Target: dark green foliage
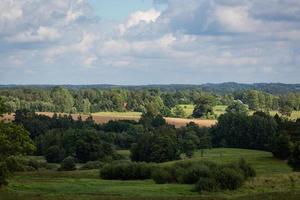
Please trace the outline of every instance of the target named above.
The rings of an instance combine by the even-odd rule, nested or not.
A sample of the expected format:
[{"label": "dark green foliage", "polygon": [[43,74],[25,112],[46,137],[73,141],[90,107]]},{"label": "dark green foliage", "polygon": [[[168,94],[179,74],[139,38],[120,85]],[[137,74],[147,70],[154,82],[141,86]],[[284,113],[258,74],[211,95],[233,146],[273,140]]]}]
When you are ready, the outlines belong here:
[{"label": "dark green foliage", "polygon": [[226,108],[226,112],[229,113],[238,114],[242,114],[247,115],[248,113],[248,109],[247,105],[246,105],[241,102],[237,101],[238,102],[234,102]]},{"label": "dark green foliage", "polygon": [[0,162],[0,189],[1,187],[1,186],[6,185],[7,185],[8,182],[7,181],[9,171],[8,170],[5,162]]},{"label": "dark green foliage", "polygon": [[3,160],[9,156],[22,154],[31,153],[35,150],[35,147],[32,141],[29,137],[29,133],[21,126],[17,125],[13,123],[6,123],[0,122],[0,161]]},{"label": "dark green foliage", "polygon": [[200,192],[205,191],[213,191],[221,189],[225,190],[227,189],[234,190],[242,186],[247,179],[251,177],[255,177],[256,173],[255,171],[245,160],[241,159],[239,162],[233,163],[226,165],[216,165],[215,163],[207,162],[179,162],[167,167],[159,167],[154,170],[153,169],[152,178],[155,182],[160,184],[169,183],[194,184],[196,184],[195,189]]},{"label": "dark green foliage", "polygon": [[62,171],[71,171],[76,170],[76,166],[75,159],[71,156],[69,156],[65,158],[61,163],[61,165],[59,169],[57,170]]},{"label": "dark green foliage", "polygon": [[9,157],[5,160],[7,169],[9,170],[7,171],[14,172],[19,172],[26,171],[24,163],[24,161],[19,158],[14,156],[11,156]]},{"label": "dark green foliage", "polygon": [[160,162],[164,162],[179,159],[179,154],[180,152],[178,148],[178,144],[176,136],[176,133],[174,129],[166,126],[159,128],[155,133],[146,133],[141,135],[138,140],[137,143],[132,145],[131,152],[130,156],[132,161],[136,161],[155,162],[159,163]]},{"label": "dark green foliage", "polygon": [[179,182],[185,184],[193,184],[198,182],[200,176],[201,177],[209,177],[211,172],[208,166],[203,164],[198,164],[200,165],[196,165],[186,168],[187,169],[183,169],[183,173],[179,176]]},{"label": "dark green foliage", "polygon": [[151,178],[153,179],[155,183],[160,184],[164,184],[174,182],[172,174],[169,172],[171,171],[165,168],[159,167],[154,170],[153,170]]},{"label": "dark green foliage", "polygon": [[88,161],[88,162],[84,164],[84,165],[80,167],[80,170],[85,170],[98,169],[102,168],[104,165],[104,163],[100,161]]},{"label": "dark green foliage", "polygon": [[219,185],[215,178],[211,177],[200,177],[197,182],[195,186],[195,190],[199,192],[208,191],[206,192],[211,192],[216,191],[219,187]]},{"label": "dark green foliage", "polygon": [[300,171],[300,142],[297,142],[293,145],[292,150],[290,156],[288,160],[288,164],[292,167],[294,171]]},{"label": "dark green foliage", "polygon": [[142,163],[136,163],[127,162],[123,163],[114,163],[105,165],[100,171],[100,177],[104,179],[113,180],[113,179],[122,180],[142,180],[151,178],[151,175],[153,166],[152,164]]},{"label": "dark green foliage", "polygon": [[192,116],[196,118],[207,117],[208,117],[214,114],[213,111],[213,106],[214,106],[216,101],[214,96],[210,95],[201,95],[197,101],[196,104],[195,108],[194,108]]},{"label": "dark green foliage", "polygon": [[65,157],[65,151],[57,145],[55,145],[50,147],[49,147],[46,152],[45,157],[47,161],[47,162],[52,163],[60,163]]},{"label": "dark green foliage", "polygon": [[228,147],[243,148],[265,150],[269,150],[269,146],[274,136],[276,135],[277,127],[278,126],[274,118],[264,113],[256,113],[252,116],[248,116],[240,114],[227,113],[220,116],[217,125],[211,129],[212,137],[212,141],[214,146],[221,146]]},{"label": "dark green foliage", "polygon": [[45,164],[42,163],[35,160],[29,159],[30,160],[23,158],[25,157],[11,156],[5,160],[8,171],[13,172],[20,172],[29,171],[33,171],[37,170],[42,167],[45,167]]},{"label": "dark green foliage", "polygon": [[275,157],[281,159],[287,159],[290,155],[291,151],[291,147],[292,145],[290,136],[286,133],[283,132],[278,135],[276,135],[273,139],[271,143],[271,149],[274,156]]},{"label": "dark green foliage", "polygon": [[254,168],[248,163],[243,159],[240,159],[238,163],[237,162],[237,167],[242,171],[244,176],[246,179],[251,178],[256,176],[256,172]]},{"label": "dark green foliage", "polygon": [[225,189],[234,190],[240,187],[241,187],[244,182],[245,178],[240,170],[236,170],[232,168],[229,168],[225,167],[216,171],[214,175],[213,176],[220,187],[221,189]]}]

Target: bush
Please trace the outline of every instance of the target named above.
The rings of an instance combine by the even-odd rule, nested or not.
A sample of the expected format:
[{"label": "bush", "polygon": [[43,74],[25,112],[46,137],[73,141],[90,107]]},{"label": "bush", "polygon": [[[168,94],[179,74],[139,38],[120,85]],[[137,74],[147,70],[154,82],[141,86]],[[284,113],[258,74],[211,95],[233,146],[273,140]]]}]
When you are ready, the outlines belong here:
[{"label": "bush", "polygon": [[168,169],[159,167],[154,170],[153,171],[152,176],[151,176],[154,181],[158,184],[162,184],[174,182],[173,176],[172,175]]},{"label": "bush", "polygon": [[225,167],[216,171],[216,172],[214,175],[214,177],[218,184],[219,184],[221,189],[225,189],[234,190],[240,187],[241,187],[245,180],[245,179],[241,171],[230,168]]},{"label": "bush", "polygon": [[240,170],[241,169],[243,173],[243,174],[246,179],[249,178],[254,177],[256,176],[256,172],[254,168],[248,163],[243,159],[240,159],[240,160],[237,164]]},{"label": "bush", "polygon": [[100,177],[104,179],[112,180],[116,179],[117,180],[142,180],[151,178],[152,168],[153,164],[141,163],[137,163],[125,162],[123,163],[117,163],[115,164],[113,163],[105,165],[100,171]]},{"label": "bush", "polygon": [[2,162],[0,162],[0,187],[3,185],[7,185],[7,180],[8,174],[9,172],[7,168],[6,163]]},{"label": "bush", "polygon": [[180,178],[179,176],[179,181],[180,183],[189,184],[193,184],[198,182],[199,178],[206,178],[210,176],[210,170],[207,165],[201,164],[203,165],[198,165],[192,166],[184,171]]},{"label": "bush", "polygon": [[26,171],[24,163],[24,160],[22,160],[19,158],[15,156],[11,156],[9,157],[5,160],[6,164],[7,170],[11,172],[21,172]]},{"label": "bush", "polygon": [[99,161],[90,161],[86,163],[79,169],[82,170],[86,170],[95,169],[99,169],[103,167],[103,163]]},{"label": "bush", "polygon": [[288,165],[292,167],[294,171],[300,171],[300,142],[296,142],[298,143],[295,143],[292,149],[291,155],[290,156],[288,160]]},{"label": "bush", "polygon": [[219,187],[218,183],[217,182],[214,178],[210,177],[203,177],[199,179],[195,186],[196,191],[200,192],[207,191],[209,192],[217,190]]},{"label": "bush", "polygon": [[47,162],[52,163],[59,163],[64,159],[65,155],[65,151],[58,146],[56,145],[49,147],[46,152],[45,157],[47,161]]},{"label": "bush", "polygon": [[66,158],[62,161],[60,168],[57,170],[62,171],[69,171],[76,170],[75,161],[76,160],[72,157],[70,156]]}]

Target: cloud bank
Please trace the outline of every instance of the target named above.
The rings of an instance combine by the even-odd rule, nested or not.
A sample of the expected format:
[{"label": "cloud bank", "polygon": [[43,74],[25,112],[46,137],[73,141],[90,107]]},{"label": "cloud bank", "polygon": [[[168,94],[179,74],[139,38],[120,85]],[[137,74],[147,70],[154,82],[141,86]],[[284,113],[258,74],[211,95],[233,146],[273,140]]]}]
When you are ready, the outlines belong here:
[{"label": "cloud bank", "polygon": [[[300,2],[296,0],[285,1],[275,0],[270,1],[250,0],[175,0],[153,1],[153,8],[146,10],[139,10],[130,14],[127,19],[119,22],[114,22],[98,17],[87,0],[55,0],[51,1],[41,0],[1,0],[0,5],[0,79],[2,84],[9,83],[45,83],[60,84],[67,83],[78,84],[101,83],[126,84],[171,83],[196,83],[234,81],[241,82],[285,82],[294,83],[299,82],[300,72]],[[166,9],[162,10],[155,9],[160,4],[164,4]]]}]

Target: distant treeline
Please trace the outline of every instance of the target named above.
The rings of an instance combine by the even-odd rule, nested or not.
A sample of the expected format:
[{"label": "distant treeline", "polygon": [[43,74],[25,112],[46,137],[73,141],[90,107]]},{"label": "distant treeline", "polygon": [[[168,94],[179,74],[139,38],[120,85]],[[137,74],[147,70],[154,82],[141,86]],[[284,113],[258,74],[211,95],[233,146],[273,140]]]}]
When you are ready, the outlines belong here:
[{"label": "distant treeline", "polygon": [[257,90],[239,90],[222,94],[215,92],[209,92],[199,89],[178,89],[174,86],[173,90],[154,89],[146,88],[141,89],[137,88],[116,88],[104,89],[88,88],[74,89],[58,86],[54,87],[47,87],[43,88],[39,87],[4,88],[0,89],[0,97],[4,100],[7,112],[14,112],[19,109],[26,109],[39,112],[54,112],[77,113],[85,113],[107,111],[120,111],[118,112],[131,111],[141,112],[150,111],[155,114],[159,113],[165,116],[175,116],[171,111],[176,105],[183,104],[192,104],[197,105],[204,98],[209,97],[212,101],[214,105],[231,105],[234,101],[238,100],[248,105],[250,110],[261,111],[280,110],[284,114],[289,114],[291,111],[300,109],[300,93],[295,92],[282,95],[275,95],[265,92]]}]

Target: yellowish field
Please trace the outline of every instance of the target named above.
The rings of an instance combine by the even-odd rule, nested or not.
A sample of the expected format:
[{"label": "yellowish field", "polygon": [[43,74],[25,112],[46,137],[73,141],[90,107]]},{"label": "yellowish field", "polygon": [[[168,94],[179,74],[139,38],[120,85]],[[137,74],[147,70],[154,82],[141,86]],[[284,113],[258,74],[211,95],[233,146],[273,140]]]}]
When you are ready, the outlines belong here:
[{"label": "yellowish field", "polygon": [[[100,112],[102,113],[93,113],[92,115],[93,119],[96,123],[103,124],[108,122],[112,120],[114,121],[119,120],[131,120],[138,121],[140,118],[140,113],[133,112],[133,113],[129,112],[125,113],[111,112],[106,113]],[[186,126],[187,123],[193,122],[200,126],[201,127],[209,127],[215,124],[216,124],[217,120],[188,119],[180,118],[168,118],[168,117],[164,119],[166,119],[167,123],[173,125],[178,128],[181,127]],[[8,115],[8,114],[1,118],[7,121],[10,121],[14,119],[14,115]],[[52,117],[54,113],[50,112],[37,112],[37,114],[41,115],[45,115],[51,117]],[[74,120],[78,119],[79,115],[80,114],[71,114]],[[83,120],[87,120],[85,119],[90,116],[88,115],[84,115],[82,114],[81,116]]]}]

